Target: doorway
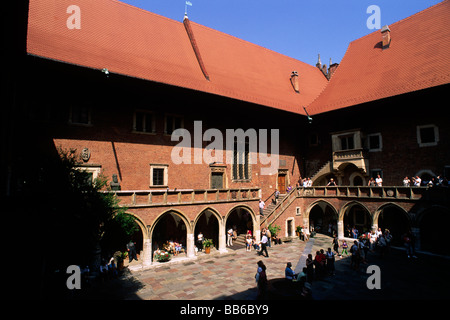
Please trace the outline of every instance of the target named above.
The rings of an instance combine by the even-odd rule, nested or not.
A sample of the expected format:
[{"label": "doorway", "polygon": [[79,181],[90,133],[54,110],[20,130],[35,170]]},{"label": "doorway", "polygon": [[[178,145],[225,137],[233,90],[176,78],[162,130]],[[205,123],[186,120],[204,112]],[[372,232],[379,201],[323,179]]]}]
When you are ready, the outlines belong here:
[{"label": "doorway", "polygon": [[282,194],[285,194],[286,192],[286,181],[287,183],[286,175],[287,177],[286,172],[283,171],[278,173],[277,187],[278,191]]}]

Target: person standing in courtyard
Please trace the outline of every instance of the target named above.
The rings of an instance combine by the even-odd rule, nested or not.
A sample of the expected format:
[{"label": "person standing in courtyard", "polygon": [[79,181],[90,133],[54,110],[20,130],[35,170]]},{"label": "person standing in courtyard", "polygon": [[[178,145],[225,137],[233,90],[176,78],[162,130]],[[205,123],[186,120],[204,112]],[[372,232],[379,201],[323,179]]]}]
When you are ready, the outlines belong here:
[{"label": "person standing in courtyard", "polygon": [[266,233],[263,233],[263,235],[261,239],[261,249],[259,253],[257,254],[262,255],[264,250],[266,257],[269,257],[268,253],[267,248],[268,239]]},{"label": "person standing in courtyard", "polygon": [[258,268],[255,277],[257,285],[257,299],[259,300],[264,299],[266,294],[268,281],[267,280],[266,267],[262,261],[261,260],[257,262]]},{"label": "person standing in courtyard", "polygon": [[333,239],[333,243],[332,241],[334,251],[335,251],[338,256],[340,256],[339,251],[339,240],[336,234],[334,234]]},{"label": "person standing in courtyard", "polygon": [[346,241],[347,240],[343,240],[342,247],[342,251],[341,256],[342,258],[345,252],[346,256],[348,256],[348,250],[347,252],[348,246],[348,245]]},{"label": "person standing in courtyard", "polygon": [[314,261],[312,255],[313,254],[308,254],[308,256],[306,260],[307,276],[307,282],[312,283],[314,276]]},{"label": "person standing in courtyard", "polygon": [[355,270],[359,270],[360,260],[360,252],[358,244],[358,243],[355,239],[354,243],[351,248],[350,251],[352,253],[350,267],[354,269]]},{"label": "person standing in courtyard", "polygon": [[197,237],[197,245],[198,251],[202,252],[204,237],[201,231],[200,231]]},{"label": "person standing in courtyard", "polygon": [[227,246],[231,246],[233,245],[232,241],[233,235],[233,230],[230,226],[230,228],[227,232]]},{"label": "person standing in courtyard", "polygon": [[329,275],[334,275],[335,273],[335,268],[334,264],[335,260],[335,254],[333,253],[331,248],[328,248],[328,250],[326,253],[326,262],[327,270]]},{"label": "person standing in courtyard", "polygon": [[138,260],[136,252],[135,243],[130,240],[131,241],[127,244],[127,248],[129,259],[129,263],[131,263],[134,258],[137,262]]},{"label": "person standing in courtyard", "polygon": [[413,234],[410,229],[403,237],[403,239],[404,245],[406,249],[407,257],[409,258],[414,257],[412,258],[417,258],[417,256],[415,254],[415,239]]}]

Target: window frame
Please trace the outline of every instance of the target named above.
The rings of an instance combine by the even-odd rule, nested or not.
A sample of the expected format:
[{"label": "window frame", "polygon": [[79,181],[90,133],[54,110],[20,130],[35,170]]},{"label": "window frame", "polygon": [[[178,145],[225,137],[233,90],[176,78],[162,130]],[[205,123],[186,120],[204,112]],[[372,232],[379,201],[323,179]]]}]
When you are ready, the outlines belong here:
[{"label": "window frame", "polygon": [[[244,144],[244,151],[240,153],[238,149],[238,144],[243,142],[236,139],[235,138],[233,146],[233,161],[231,167],[232,171],[231,173],[233,182],[250,182],[252,179],[252,167],[250,161],[250,147],[248,138],[246,137]],[[235,161],[238,157],[244,161],[240,164],[235,162],[239,161]]]},{"label": "window frame", "polygon": [[[164,134],[167,135],[171,136],[176,129],[184,129],[184,117],[181,115],[168,113],[164,115]],[[168,118],[172,118],[172,131],[170,132],[168,132]],[[176,119],[179,119],[180,121],[180,127],[178,128],[176,128],[175,123]]]},{"label": "window frame", "polygon": [[[134,111],[133,116],[133,126],[132,131],[133,133],[146,134],[156,134],[156,117],[154,112],[153,111],[138,109]],[[137,129],[137,115],[138,113],[142,113],[144,115],[143,119],[142,120],[142,126],[143,130],[141,131]],[[151,131],[146,131],[146,123],[147,119],[145,116],[150,114],[151,118]]]},{"label": "window frame", "polygon": [[[90,105],[85,105],[77,104],[75,105],[71,105],[69,111],[69,118],[68,122],[70,125],[85,126],[92,126],[92,109]],[[79,108],[87,108],[87,123],[74,121],[74,108],[78,109]]]},{"label": "window frame", "polygon": [[[382,137],[381,133],[374,133],[372,134],[368,134],[366,138],[368,150],[370,152],[378,152],[382,151],[383,147],[382,141]],[[370,138],[377,136],[379,137],[379,144],[378,148],[372,148],[370,141]]]},{"label": "window frame", "polygon": [[[429,124],[425,125],[418,125],[416,128],[417,137],[417,141],[419,145],[419,147],[426,147],[433,146],[437,146],[439,142],[439,130],[437,126],[433,124]],[[432,142],[422,142],[421,131],[421,129],[425,129],[428,128],[433,128],[434,130],[434,141]]]},{"label": "window frame", "polygon": [[[150,182],[149,186],[152,187],[168,187],[168,169],[169,165],[167,164],[150,164]],[[154,179],[154,169],[162,169],[164,170],[163,177],[163,184],[161,185],[157,185],[153,184]]]}]

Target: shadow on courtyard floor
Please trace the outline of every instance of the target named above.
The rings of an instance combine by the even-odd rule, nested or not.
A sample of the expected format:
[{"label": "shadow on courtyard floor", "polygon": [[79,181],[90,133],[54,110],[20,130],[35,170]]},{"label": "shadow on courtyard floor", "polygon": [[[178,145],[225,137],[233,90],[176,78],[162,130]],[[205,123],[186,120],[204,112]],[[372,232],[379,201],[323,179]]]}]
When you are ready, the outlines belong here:
[{"label": "shadow on courtyard floor", "polygon": [[[386,256],[382,257],[377,253],[368,253],[368,264],[360,264],[359,270],[355,270],[350,267],[350,257],[336,259],[335,266],[336,270],[335,275],[328,275],[320,279],[315,279],[312,284],[312,300],[405,300],[409,299],[432,300],[450,299],[450,292],[447,287],[450,282],[450,258],[425,254],[417,254],[418,258],[407,258],[405,251],[392,248]],[[65,296],[56,297],[60,299],[89,300],[138,300],[142,298],[138,295],[139,290],[145,287],[145,283],[137,280],[129,270],[125,269],[118,278],[103,281],[98,280],[80,290],[73,290]],[[304,300],[299,294],[299,290],[293,290],[282,278],[269,279],[269,287],[266,298],[270,300]],[[230,295],[220,295],[216,300],[255,300],[257,295],[256,283],[253,288]],[[369,289],[367,285],[368,278],[373,274],[367,272],[367,267],[374,264],[380,268],[380,281],[381,289]],[[321,242],[319,240],[313,250],[317,249]],[[324,240],[324,244],[329,242]]]}]

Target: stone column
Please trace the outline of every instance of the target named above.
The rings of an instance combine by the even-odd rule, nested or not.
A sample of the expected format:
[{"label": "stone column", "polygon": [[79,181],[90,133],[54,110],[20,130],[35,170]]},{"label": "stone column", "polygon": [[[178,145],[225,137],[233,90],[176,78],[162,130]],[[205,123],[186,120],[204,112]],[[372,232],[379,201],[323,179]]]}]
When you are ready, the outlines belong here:
[{"label": "stone column", "polygon": [[260,220],[260,216],[261,215],[257,214],[254,222],[253,229],[253,234],[255,237],[256,242],[257,242],[261,241],[261,237]]},{"label": "stone column", "polygon": [[152,265],[152,243],[150,239],[144,239],[143,244],[143,256],[141,257],[143,261],[143,265],[144,267],[147,266]]},{"label": "stone column", "polygon": [[226,248],[226,234],[225,227],[222,222],[219,225],[219,245],[218,249],[220,253],[224,253],[229,251]]},{"label": "stone column", "polygon": [[345,237],[344,230],[344,225],[343,221],[338,221],[337,224],[337,231],[338,239],[343,239]]},{"label": "stone column", "polygon": [[187,257],[190,258],[195,256],[195,247],[194,234],[190,233],[188,233],[187,236],[186,251],[187,249]]}]

